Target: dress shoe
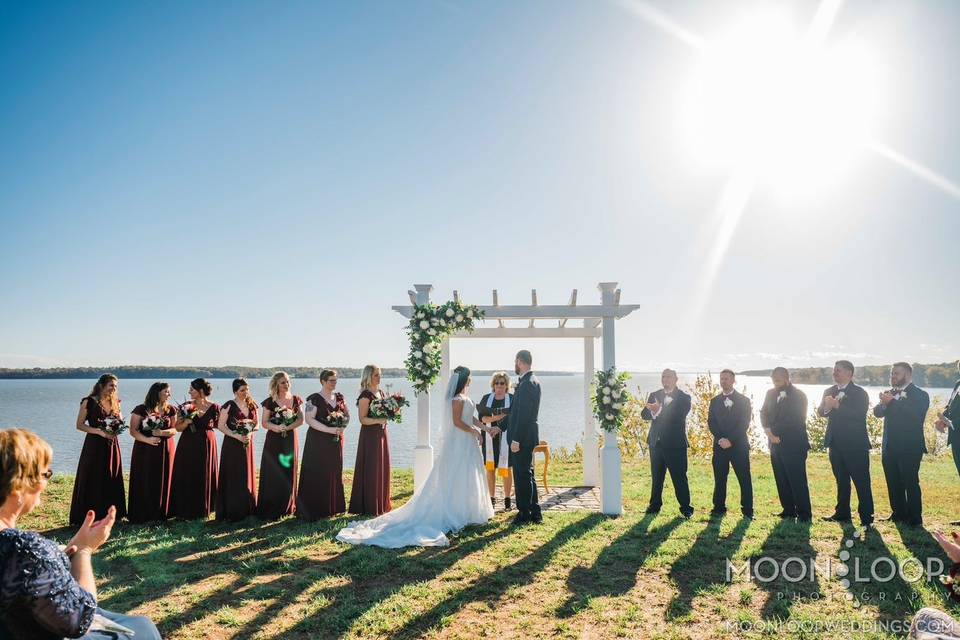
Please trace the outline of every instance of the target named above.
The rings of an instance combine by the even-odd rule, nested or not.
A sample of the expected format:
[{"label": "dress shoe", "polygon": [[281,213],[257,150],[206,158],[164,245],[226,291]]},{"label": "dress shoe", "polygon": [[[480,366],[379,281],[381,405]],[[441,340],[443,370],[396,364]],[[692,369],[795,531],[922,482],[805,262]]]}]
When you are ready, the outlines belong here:
[{"label": "dress shoe", "polygon": [[727,510],[726,509],[720,510],[716,509],[712,509],[709,514],[711,518],[715,518],[722,517],[726,514]]},{"label": "dress shoe", "polygon": [[748,512],[742,512],[742,514],[743,518],[750,519],[754,519],[754,512],[750,511]]},{"label": "dress shoe", "polygon": [[527,524],[531,522],[530,517],[527,513],[523,512],[519,512],[513,519],[511,524],[514,526],[519,526]]},{"label": "dress shoe", "polygon": [[832,515],[827,517],[823,517],[822,521],[826,522],[830,522],[847,523],[851,522],[851,517],[849,516],[844,517],[837,514]]},{"label": "dress shoe", "polygon": [[813,521],[811,517],[797,517],[796,522],[802,524],[809,524]]},{"label": "dress shoe", "polygon": [[891,514],[890,516],[878,519],[881,522],[891,522],[895,523],[904,521],[904,519],[897,515]]},{"label": "dress shoe", "polygon": [[777,517],[785,519],[792,519],[796,517],[798,517],[793,513],[789,513],[785,511],[781,511],[780,513],[776,514],[776,518]]},{"label": "dress shoe", "polygon": [[688,510],[681,509],[681,516],[685,519],[691,519],[694,513],[694,511],[691,507],[691,509],[686,509]]},{"label": "dress shoe", "polygon": [[661,511],[660,507],[655,507],[649,506],[645,511],[646,514],[657,514]]}]

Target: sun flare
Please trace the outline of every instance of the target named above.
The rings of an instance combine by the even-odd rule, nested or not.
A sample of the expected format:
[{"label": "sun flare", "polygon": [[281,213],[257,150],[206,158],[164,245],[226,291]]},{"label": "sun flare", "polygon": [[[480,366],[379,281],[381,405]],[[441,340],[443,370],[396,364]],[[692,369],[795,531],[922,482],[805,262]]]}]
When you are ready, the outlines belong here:
[{"label": "sun flare", "polygon": [[813,184],[837,174],[874,134],[880,95],[876,61],[862,43],[851,40],[834,45],[824,44],[782,20],[764,19],[747,22],[703,47],[701,62],[690,86],[685,117],[686,131],[694,152],[702,161],[732,168],[754,170],[766,178],[792,186]]}]

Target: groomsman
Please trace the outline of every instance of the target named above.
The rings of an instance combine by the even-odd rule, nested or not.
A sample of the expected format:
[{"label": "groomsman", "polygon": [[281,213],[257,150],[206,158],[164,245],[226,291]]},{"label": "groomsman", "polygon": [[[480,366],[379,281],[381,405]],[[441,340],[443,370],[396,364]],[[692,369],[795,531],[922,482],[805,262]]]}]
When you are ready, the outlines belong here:
[{"label": "groomsman", "polygon": [[927,393],[912,383],[912,366],[904,361],[893,364],[890,375],[891,389],[880,395],[880,401],[873,409],[874,415],[883,419],[884,423],[882,442],[882,464],[887,486],[892,513],[886,520],[917,526],[922,525],[922,501],[919,477],[919,470],[923,454],[927,452],[924,434],[924,424],[930,401]]},{"label": "groomsman", "polygon": [[686,518],[690,518],[695,510],[691,507],[687,473],[687,456],[686,419],[691,407],[691,396],[676,387],[678,379],[676,372],[666,368],[662,374],[663,389],[651,393],[641,414],[644,419],[651,422],[647,440],[650,453],[652,480],[651,498],[646,513],[658,513],[662,506],[662,490],[667,471],[669,471],[681,513]]},{"label": "groomsman", "polygon": [[750,399],[734,389],[735,374],[732,370],[726,369],[720,373],[720,384],[722,392],[712,399],[709,406],[708,426],[713,438],[713,452],[712,463],[715,482],[711,515],[720,516],[726,512],[726,488],[730,466],[734,469],[740,487],[742,515],[747,518],[753,518],[753,494],[750,467],[750,451],[748,434],[752,417],[752,407]]},{"label": "groomsman", "polygon": [[783,367],[776,367],[771,376],[774,388],[767,392],[760,414],[761,422],[768,438],[772,466],[782,511],[777,515],[782,518],[796,518],[799,522],[810,522],[812,517],[811,504],[806,469],[806,461],[810,446],[806,427],[807,409],[807,396],[791,383],[789,371]]},{"label": "groomsman", "polygon": [[827,521],[844,522],[851,520],[851,480],[856,489],[858,500],[858,511],[862,526],[869,526],[873,523],[874,507],[870,479],[870,444],[866,423],[866,415],[869,408],[869,397],[865,390],[852,382],[855,369],[851,361],[841,360],[836,362],[833,372],[833,376],[836,384],[825,391],[817,413],[828,418],[828,423],[825,436],[825,444],[829,449],[829,459],[837,484],[837,504],[832,515],[823,519]]},{"label": "groomsman", "polygon": [[[951,447],[953,456],[958,473],[960,473],[960,379],[955,384],[945,410],[941,412],[937,421],[936,427],[941,433],[948,432],[948,443]],[[960,521],[953,521],[951,525],[960,525]],[[958,373],[960,373],[960,361],[958,361]]]}]

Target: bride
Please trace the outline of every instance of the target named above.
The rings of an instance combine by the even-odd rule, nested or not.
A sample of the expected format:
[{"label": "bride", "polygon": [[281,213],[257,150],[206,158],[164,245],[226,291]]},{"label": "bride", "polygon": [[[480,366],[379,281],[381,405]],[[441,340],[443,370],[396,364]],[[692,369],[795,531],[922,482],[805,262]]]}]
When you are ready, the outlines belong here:
[{"label": "bride", "polygon": [[369,520],[352,522],[337,534],[337,540],[352,544],[365,544],[391,548],[410,546],[445,546],[449,544],[446,533],[458,531],[467,525],[486,523],[494,514],[486,481],[486,474],[479,448],[479,438],[484,430],[494,436],[501,431],[495,427],[489,427],[474,418],[475,405],[466,394],[471,381],[469,369],[460,365],[453,371],[444,398],[442,443],[436,461],[422,488],[403,507]]}]

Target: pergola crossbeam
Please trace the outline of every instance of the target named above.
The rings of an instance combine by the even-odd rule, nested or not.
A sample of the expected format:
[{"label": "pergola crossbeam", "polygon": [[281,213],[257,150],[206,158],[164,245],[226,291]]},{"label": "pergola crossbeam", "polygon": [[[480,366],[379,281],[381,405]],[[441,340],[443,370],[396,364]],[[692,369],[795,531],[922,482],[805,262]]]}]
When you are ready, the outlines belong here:
[{"label": "pergola crossbeam", "polygon": [[[583,319],[596,320],[605,317],[620,319],[641,308],[641,305],[600,305],[586,305],[582,306],[554,305],[525,306],[519,305],[497,306],[478,306],[484,313],[486,319],[491,320],[569,319]],[[413,306],[392,306],[394,311],[409,319],[413,312]]]}]

